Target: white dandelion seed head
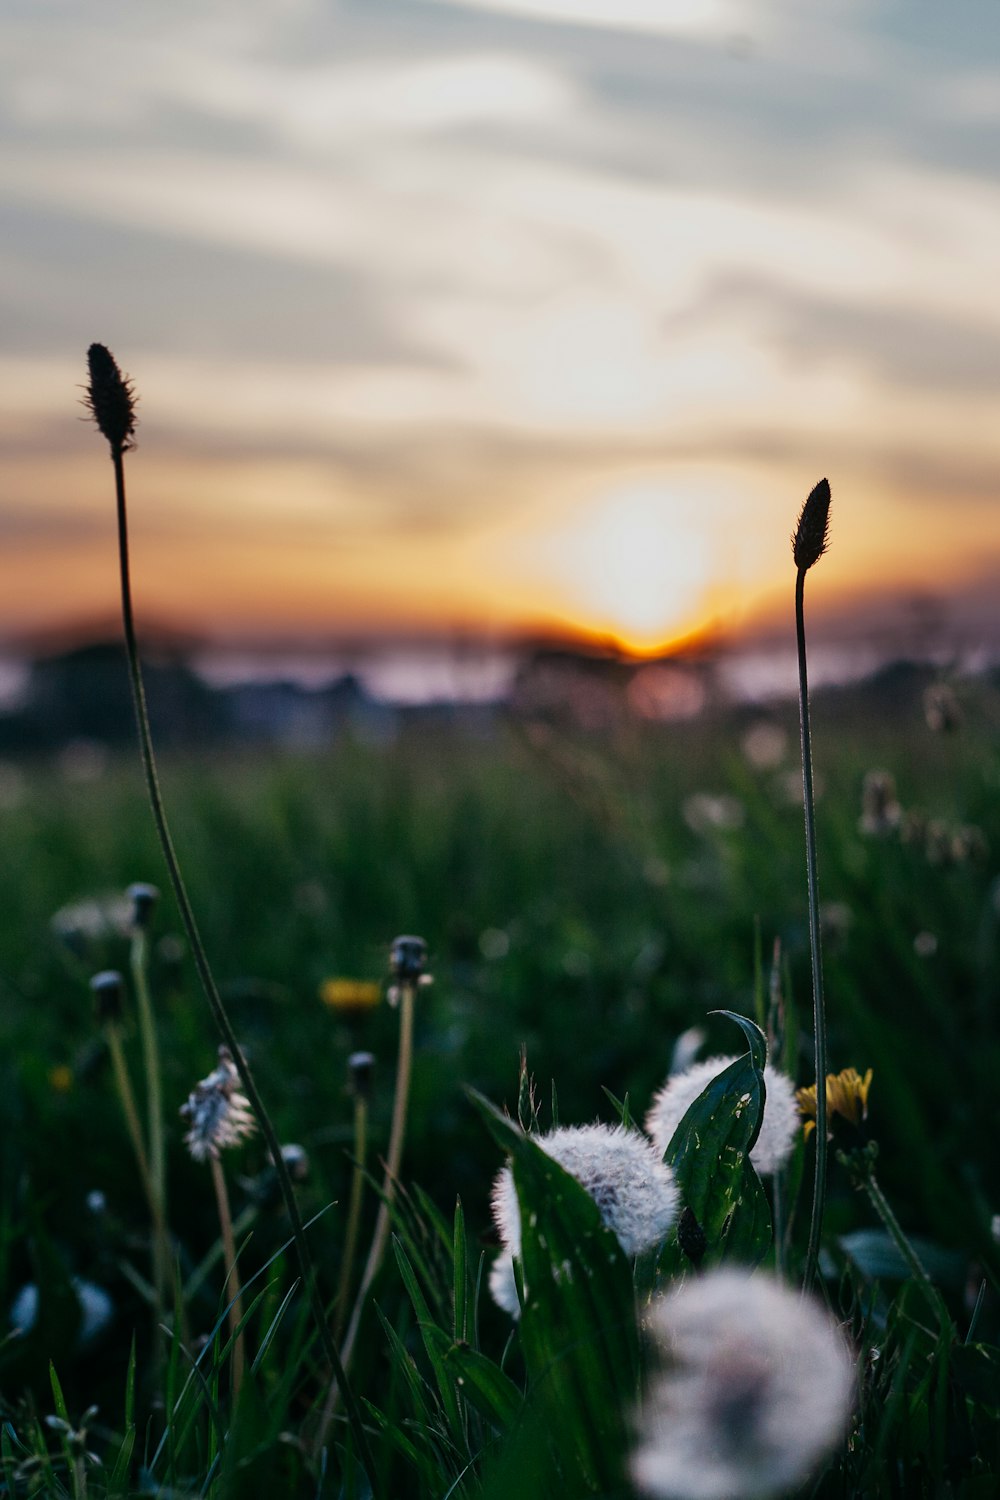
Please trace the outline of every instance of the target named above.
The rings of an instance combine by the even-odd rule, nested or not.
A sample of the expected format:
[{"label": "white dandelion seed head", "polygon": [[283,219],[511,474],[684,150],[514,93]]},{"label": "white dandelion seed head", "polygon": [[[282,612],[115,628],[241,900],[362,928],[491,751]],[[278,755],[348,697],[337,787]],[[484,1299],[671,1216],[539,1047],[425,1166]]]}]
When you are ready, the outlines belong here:
[{"label": "white dandelion seed head", "polygon": [[[676,1217],[678,1192],[672,1173],[644,1136],[623,1128],[597,1124],[583,1127],[561,1127],[545,1135],[533,1136],[534,1142],[584,1187],[598,1206],[604,1225],[614,1232],[626,1254],[635,1255],[664,1241]],[[516,1319],[521,1313],[513,1277],[512,1257],[521,1253],[521,1216],[511,1167],[507,1165],[498,1173],[492,1188],[492,1211],[505,1250],[491,1268],[489,1288],[497,1304]]]},{"label": "white dandelion seed head", "polygon": [[640,1421],[640,1442],[632,1456],[632,1475],[641,1491],[664,1500],[762,1500],[800,1483],[843,1435],[851,1410],[855,1386],[854,1364],[843,1336],[819,1304],[801,1296],[770,1277],[723,1269],[688,1281],[653,1305],[648,1325],[666,1363],[651,1385]]},{"label": "white dandelion seed head", "polygon": [[[615,1233],[624,1252],[631,1256],[662,1242],[675,1220],[678,1194],[672,1174],[643,1135],[622,1128],[596,1124],[582,1127],[561,1127],[547,1134],[533,1137],[535,1143],[583,1186],[597,1204],[604,1224]],[[520,1213],[510,1165],[501,1170],[494,1182],[492,1201],[494,1218],[505,1248],[515,1255],[520,1255],[521,1239]]]},{"label": "white dandelion seed head", "polygon": [[[783,1166],[791,1153],[800,1123],[793,1082],[786,1074],[766,1063],[764,1070],[765,1102],[761,1129],[750,1158],[758,1174],[765,1176],[774,1174]],[[715,1076],[737,1059],[733,1056],[717,1056],[695,1064],[683,1072],[670,1076],[661,1090],[655,1096],[645,1121],[645,1127],[660,1155],[664,1153],[685,1113]]]},{"label": "white dandelion seed head", "polygon": [[220,1045],[218,1067],[197,1084],[179,1113],[190,1125],[184,1140],[194,1161],[203,1161],[219,1157],[221,1151],[241,1144],[255,1130],[255,1120],[248,1100],[241,1089],[239,1075],[228,1048]]}]

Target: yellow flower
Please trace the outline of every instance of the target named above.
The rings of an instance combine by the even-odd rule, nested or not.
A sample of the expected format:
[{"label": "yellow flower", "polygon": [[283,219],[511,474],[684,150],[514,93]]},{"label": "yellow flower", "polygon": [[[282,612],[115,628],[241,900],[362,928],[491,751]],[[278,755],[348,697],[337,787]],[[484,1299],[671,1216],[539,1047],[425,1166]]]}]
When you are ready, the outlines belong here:
[{"label": "yellow flower", "polygon": [[357,1012],[371,1010],[381,1001],[382,989],[380,983],[341,977],[325,979],[320,986],[319,993],[321,1001],[333,1010],[343,1012]]},{"label": "yellow flower", "polygon": [[[868,1092],[874,1071],[870,1067],[862,1078],[854,1067],[842,1070],[839,1074],[828,1074],[826,1078],[826,1099],[828,1116],[839,1115],[856,1128],[867,1116]],[[800,1114],[805,1117],[804,1132],[807,1139],[816,1124],[817,1102],[816,1084],[798,1090],[796,1094]]]},{"label": "yellow flower", "polygon": [[65,1064],[51,1067],[48,1073],[48,1080],[51,1087],[55,1092],[65,1094],[72,1089],[74,1078],[72,1069]]}]

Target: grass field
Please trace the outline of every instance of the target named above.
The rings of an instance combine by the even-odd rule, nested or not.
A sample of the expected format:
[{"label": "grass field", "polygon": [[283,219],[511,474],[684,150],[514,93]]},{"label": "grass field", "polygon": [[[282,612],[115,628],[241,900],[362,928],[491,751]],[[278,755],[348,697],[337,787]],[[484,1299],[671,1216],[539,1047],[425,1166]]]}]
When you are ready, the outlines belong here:
[{"label": "grass field", "polygon": [[[398,1017],[385,1003],[354,1018],[319,1001],[328,977],[383,980],[391,938],[413,932],[426,939],[434,985],[417,996],[416,1049],[402,1182],[420,1187],[449,1224],[460,1195],[471,1263],[494,1254],[488,1187],[503,1156],[463,1092],[470,1085],[516,1115],[522,1045],[547,1117],[551,1082],[563,1124],[616,1119],[604,1086],[642,1115],[668,1070],[676,1038],[693,1025],[707,1031],[703,1053],[740,1050],[732,1026],[708,1015],[722,1008],[767,1020],[766,994],[776,939],[786,1066],[800,1084],[811,1083],[809,975],[797,726],[793,709],[712,711],[687,724],[621,723],[600,733],[499,717],[492,735],[410,724],[388,745],[342,742],[312,757],[176,758],[161,768],[177,846],[221,989],[282,1139],[305,1146],[312,1168],[300,1194],[306,1216],[333,1204],[310,1232],[327,1297],[337,1284],[353,1140],[346,1058],[360,1047],[377,1055],[370,1135],[373,1163],[387,1142]],[[976,1342],[997,1342],[1000,1254],[990,1226],[1000,1204],[996,1098],[1000,1064],[1000,692],[987,682],[957,683],[962,725],[936,734],[925,723],[921,674],[894,673],[877,686],[817,698],[813,728],[831,1068],[873,1069],[866,1134],[880,1143],[879,1180],[964,1335],[985,1277]],[[25,1468],[35,1418],[54,1411],[48,1361],[53,1361],[72,1419],[96,1402],[89,1444],[109,1467],[123,1431],[122,1400],[134,1332],[137,1340],[138,1444],[115,1493],[162,1493],[167,1459],[151,1464],[163,1419],[143,1290],[149,1274],[148,1221],[88,983],[98,969],[129,969],[129,937],[94,915],[138,879],[166,885],[136,765],[129,758],[82,782],[40,765],[7,782],[0,902],[2,1193],[0,1293],[8,1309],[26,1283],[43,1288],[35,1328],[0,1349],[0,1376],[11,1434],[5,1493],[79,1493],[79,1475],[52,1437],[53,1467]],[[214,1064],[217,1041],[166,895],[153,918],[151,976],[160,1037],[168,1161],[168,1218],[182,1277],[189,1277],[219,1237],[208,1172],[188,1158],[177,1108]],[[292,1307],[272,1346],[302,1358],[296,1378],[266,1386],[276,1420],[262,1423],[245,1468],[219,1469],[213,1494],[351,1493],[292,1460],[284,1433],[304,1430],[315,1394],[305,1314]],[[835,1162],[830,1179],[824,1267],[831,1289],[866,1287],[876,1269],[888,1299],[897,1285],[870,1203]],[[913,1435],[883,1439],[887,1493],[924,1493],[901,1487],[910,1454],[928,1493],[993,1494],[997,1456],[956,1457],[956,1435]],[[268,1169],[259,1136],[226,1162],[235,1215],[254,1207],[253,1235],[240,1260],[250,1276],[287,1238],[279,1204],[254,1197]],[[390,1415],[409,1408],[387,1332],[369,1311],[353,1369],[357,1390]],[[404,1285],[390,1256],[374,1289],[387,1323],[429,1377]],[[108,1326],[87,1343],[65,1308],[70,1276],[104,1287],[114,1310]],[[895,776],[900,825],[869,834],[859,827],[865,774],[879,768]],[[385,1446],[383,1494],[432,1494],[426,1470],[398,1443]],[[211,1333],[223,1282],[216,1263],[188,1301],[187,1336]],[[210,1436],[174,1458],[170,1494],[196,1494],[214,1450]],[[479,1339],[498,1361],[511,1327],[482,1291]],[[292,1283],[285,1256],[269,1272],[261,1328]],[[808,1214],[804,1196],[789,1239],[793,1257],[802,1253]],[[139,1040],[129,1019],[125,1053],[140,1079]],[[471,1468],[454,1493],[489,1494]]]}]

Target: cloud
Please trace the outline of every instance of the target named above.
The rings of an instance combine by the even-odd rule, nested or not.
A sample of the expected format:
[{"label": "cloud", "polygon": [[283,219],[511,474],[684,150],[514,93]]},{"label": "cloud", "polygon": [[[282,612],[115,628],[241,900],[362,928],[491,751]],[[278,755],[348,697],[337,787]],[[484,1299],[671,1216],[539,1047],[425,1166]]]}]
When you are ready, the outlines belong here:
[{"label": "cloud", "polygon": [[439,0],[458,7],[505,14],[540,22],[658,35],[688,34],[713,36],[730,34],[759,19],[762,7],[751,0]]}]

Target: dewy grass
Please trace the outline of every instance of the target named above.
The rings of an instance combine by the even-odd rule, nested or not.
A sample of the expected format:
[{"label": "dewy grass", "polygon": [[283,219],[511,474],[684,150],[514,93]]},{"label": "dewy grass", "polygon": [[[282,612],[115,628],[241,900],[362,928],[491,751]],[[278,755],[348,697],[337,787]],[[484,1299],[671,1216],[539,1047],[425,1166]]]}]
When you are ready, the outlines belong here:
[{"label": "dewy grass", "polygon": [[204,992],[218,1028],[230,1052],[269,1151],[290,1222],[305,1285],[324,1350],[341,1393],[358,1457],[373,1487],[375,1482],[375,1469],[364,1425],[329,1329],[291,1179],[281,1153],[280,1143],[256,1086],[218,990],[198,928],[171,837],[157,773],[133,615],[128,538],[124,456],[133,445],[136,422],[134,389],[107,348],[95,342],[88,349],[89,378],[85,401],[98,429],[108,441],[114,469],[123,632],[143,770],[155,825],[177,905]]},{"label": "dewy grass", "polygon": [[809,1237],[803,1275],[803,1290],[810,1290],[817,1269],[825,1201],[828,1154],[826,1093],[823,1085],[827,1072],[825,1006],[824,1001],[818,891],[814,801],[804,616],[804,589],[806,573],[826,551],[828,545],[831,490],[825,477],[812,489],[802,508],[792,540],[793,556],[797,570],[795,605],[807,870],[807,884],[814,1020],[815,1069],[817,1086],[816,1149],[814,1188]]}]

